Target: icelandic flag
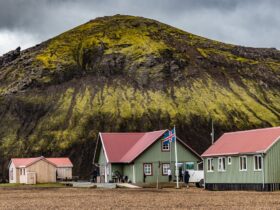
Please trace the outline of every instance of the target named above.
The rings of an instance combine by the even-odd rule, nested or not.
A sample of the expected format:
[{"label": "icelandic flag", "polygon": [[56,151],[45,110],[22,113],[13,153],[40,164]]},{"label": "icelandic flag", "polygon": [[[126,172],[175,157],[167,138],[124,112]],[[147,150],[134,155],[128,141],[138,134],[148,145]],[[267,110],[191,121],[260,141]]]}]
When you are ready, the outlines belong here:
[{"label": "icelandic flag", "polygon": [[168,129],[167,133],[166,131],[163,137],[164,138],[163,141],[164,144],[169,144],[169,142],[175,142],[176,137],[175,134],[175,128],[173,128],[170,132]]}]

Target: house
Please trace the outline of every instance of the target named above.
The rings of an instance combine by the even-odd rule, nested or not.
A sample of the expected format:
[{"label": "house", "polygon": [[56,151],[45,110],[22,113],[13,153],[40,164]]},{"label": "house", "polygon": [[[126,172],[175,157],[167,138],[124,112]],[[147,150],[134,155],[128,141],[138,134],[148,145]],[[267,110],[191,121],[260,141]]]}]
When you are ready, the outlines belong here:
[{"label": "house", "polygon": [[9,183],[23,183],[28,184],[45,183],[56,182],[57,178],[66,179],[72,179],[72,168],[73,166],[69,158],[46,158],[42,156],[41,157],[31,158],[12,158],[9,164]]},{"label": "house", "polygon": [[[157,179],[161,182],[168,182],[168,169],[170,168],[173,175],[173,179],[175,179],[175,168],[174,143],[168,144],[163,144],[163,134],[169,130],[162,130],[158,131],[133,133],[99,133],[95,151],[93,163],[99,165],[100,173],[100,182],[117,182],[119,177],[125,177],[126,181],[134,183],[155,183]],[[177,138],[178,166],[180,171],[185,169],[192,170],[198,168],[198,163],[202,162],[200,156],[184,142]]]},{"label": "house", "polygon": [[58,157],[54,158],[46,158],[47,161],[54,163],[56,167],[56,171],[57,179],[64,180],[71,180],[72,178],[72,171],[73,165],[70,159],[69,158],[61,157],[57,158]]},{"label": "house", "polygon": [[267,128],[243,131],[233,132],[223,134],[215,143],[202,154],[202,157],[204,162],[205,184],[205,188],[211,190],[265,190],[267,191],[280,189],[280,127],[275,127],[271,128]]}]

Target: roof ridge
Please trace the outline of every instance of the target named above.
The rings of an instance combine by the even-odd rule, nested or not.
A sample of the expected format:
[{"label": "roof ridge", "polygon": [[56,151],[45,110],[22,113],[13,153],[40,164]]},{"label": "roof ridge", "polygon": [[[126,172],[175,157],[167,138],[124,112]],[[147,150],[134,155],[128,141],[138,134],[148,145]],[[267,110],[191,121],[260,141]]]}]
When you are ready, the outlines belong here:
[{"label": "roof ridge", "polygon": [[[133,145],[121,158],[122,159],[132,150],[134,146],[140,142],[141,142],[141,141],[144,137],[150,133],[157,132],[163,132],[162,135],[168,130],[167,129],[163,130],[150,132],[146,132],[145,135],[144,135],[134,144]],[[144,149],[140,154],[154,143],[154,141],[155,141],[160,137],[156,138],[153,142],[150,143],[152,144],[150,144],[145,148]],[[135,158],[138,157],[137,155]]]},{"label": "roof ridge", "polygon": [[277,127],[273,127],[261,128],[252,129],[246,130],[234,131],[228,132],[223,133],[225,134],[229,134],[242,133],[251,132],[263,130],[269,130],[276,129],[280,129],[280,126],[275,126]]},{"label": "roof ridge", "polygon": [[121,135],[134,134],[144,134],[157,132],[161,132],[167,130],[167,129],[163,130],[152,131],[142,132],[99,132],[102,134],[117,134]]}]

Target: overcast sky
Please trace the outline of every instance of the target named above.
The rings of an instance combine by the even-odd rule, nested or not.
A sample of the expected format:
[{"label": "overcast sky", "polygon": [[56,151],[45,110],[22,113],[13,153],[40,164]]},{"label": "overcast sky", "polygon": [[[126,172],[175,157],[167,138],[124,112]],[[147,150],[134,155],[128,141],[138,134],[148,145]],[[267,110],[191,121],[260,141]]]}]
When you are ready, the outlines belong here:
[{"label": "overcast sky", "polygon": [[280,0],[0,0],[0,55],[19,46],[23,48],[30,47],[74,27],[97,17],[118,14],[126,14],[140,16],[149,17],[182,29],[189,32],[213,39],[229,43],[248,46],[261,47],[275,47],[280,49]]}]

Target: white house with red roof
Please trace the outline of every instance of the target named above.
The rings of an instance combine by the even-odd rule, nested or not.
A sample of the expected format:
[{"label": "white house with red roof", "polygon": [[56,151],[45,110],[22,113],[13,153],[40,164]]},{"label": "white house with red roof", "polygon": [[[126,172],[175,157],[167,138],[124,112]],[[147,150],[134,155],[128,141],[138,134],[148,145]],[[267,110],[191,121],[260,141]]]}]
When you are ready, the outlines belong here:
[{"label": "white house with red roof", "polygon": [[273,127],[271,128],[267,128],[243,131],[232,132],[223,134],[217,141],[202,154],[202,157],[204,161],[205,184],[205,188],[211,190],[280,190],[280,127]]},{"label": "white house with red roof", "polygon": [[47,183],[56,182],[58,178],[63,179],[72,179],[72,169],[73,165],[69,158],[46,158],[42,156],[41,157],[29,158],[12,158],[9,164],[9,182],[12,183],[37,184],[35,183]]},{"label": "white house with red roof", "polygon": [[[157,179],[161,182],[168,182],[168,169],[170,169],[175,180],[175,170],[174,143],[163,144],[163,134],[169,130],[162,130],[158,131],[133,133],[99,133],[99,137],[96,146],[93,163],[99,165],[100,171],[100,182],[117,182],[122,178],[133,183],[155,183]],[[198,168],[198,162],[202,162],[200,156],[190,147],[181,140],[177,138],[178,152],[178,164],[180,171],[187,170],[194,170]]]}]

